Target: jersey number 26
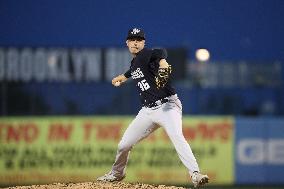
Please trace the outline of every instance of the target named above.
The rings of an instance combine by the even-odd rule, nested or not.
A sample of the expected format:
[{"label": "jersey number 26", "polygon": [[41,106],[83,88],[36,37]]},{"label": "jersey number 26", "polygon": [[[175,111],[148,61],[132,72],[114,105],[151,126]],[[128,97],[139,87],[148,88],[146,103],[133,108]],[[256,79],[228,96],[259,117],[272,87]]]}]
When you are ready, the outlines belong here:
[{"label": "jersey number 26", "polygon": [[142,81],[138,82],[138,85],[142,91],[145,91],[149,89],[150,87],[150,86],[144,78]]}]

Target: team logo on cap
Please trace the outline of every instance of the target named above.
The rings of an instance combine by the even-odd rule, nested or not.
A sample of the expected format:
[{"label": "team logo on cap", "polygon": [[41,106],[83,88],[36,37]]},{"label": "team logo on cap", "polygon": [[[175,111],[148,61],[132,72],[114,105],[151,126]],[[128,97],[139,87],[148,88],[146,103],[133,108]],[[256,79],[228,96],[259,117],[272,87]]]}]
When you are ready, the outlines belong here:
[{"label": "team logo on cap", "polygon": [[134,28],[131,33],[131,34],[135,34],[134,35],[140,32],[140,30],[136,28]]}]

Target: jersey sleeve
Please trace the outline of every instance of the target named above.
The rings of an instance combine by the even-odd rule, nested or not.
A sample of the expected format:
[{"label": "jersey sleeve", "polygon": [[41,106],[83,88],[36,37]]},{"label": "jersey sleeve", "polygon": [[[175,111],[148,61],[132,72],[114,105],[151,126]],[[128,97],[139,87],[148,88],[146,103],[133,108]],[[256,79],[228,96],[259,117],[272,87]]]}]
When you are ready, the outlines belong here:
[{"label": "jersey sleeve", "polygon": [[151,60],[158,60],[158,61],[162,59],[166,59],[167,57],[167,53],[166,49],[153,49],[152,51]]},{"label": "jersey sleeve", "polygon": [[124,73],[124,75],[126,78],[130,78],[131,76],[131,70],[130,69]]}]

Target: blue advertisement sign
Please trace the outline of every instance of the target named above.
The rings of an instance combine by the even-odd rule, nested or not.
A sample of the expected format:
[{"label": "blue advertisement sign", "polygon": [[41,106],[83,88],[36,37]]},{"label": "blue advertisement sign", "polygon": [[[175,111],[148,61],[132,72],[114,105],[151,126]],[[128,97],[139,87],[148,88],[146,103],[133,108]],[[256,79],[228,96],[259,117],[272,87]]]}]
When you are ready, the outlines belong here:
[{"label": "blue advertisement sign", "polygon": [[236,184],[284,184],[283,174],[284,176],[284,119],[254,118],[236,118],[235,141],[235,170]]}]

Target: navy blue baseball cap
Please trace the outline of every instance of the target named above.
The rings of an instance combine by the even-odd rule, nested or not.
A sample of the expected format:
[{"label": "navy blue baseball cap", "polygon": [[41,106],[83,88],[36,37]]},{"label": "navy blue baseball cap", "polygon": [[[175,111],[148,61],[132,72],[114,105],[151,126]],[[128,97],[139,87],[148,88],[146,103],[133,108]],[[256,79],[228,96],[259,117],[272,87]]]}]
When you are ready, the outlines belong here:
[{"label": "navy blue baseball cap", "polygon": [[145,34],[143,30],[139,28],[133,28],[128,31],[127,39],[133,39],[137,38],[140,39],[144,39],[145,41]]}]

